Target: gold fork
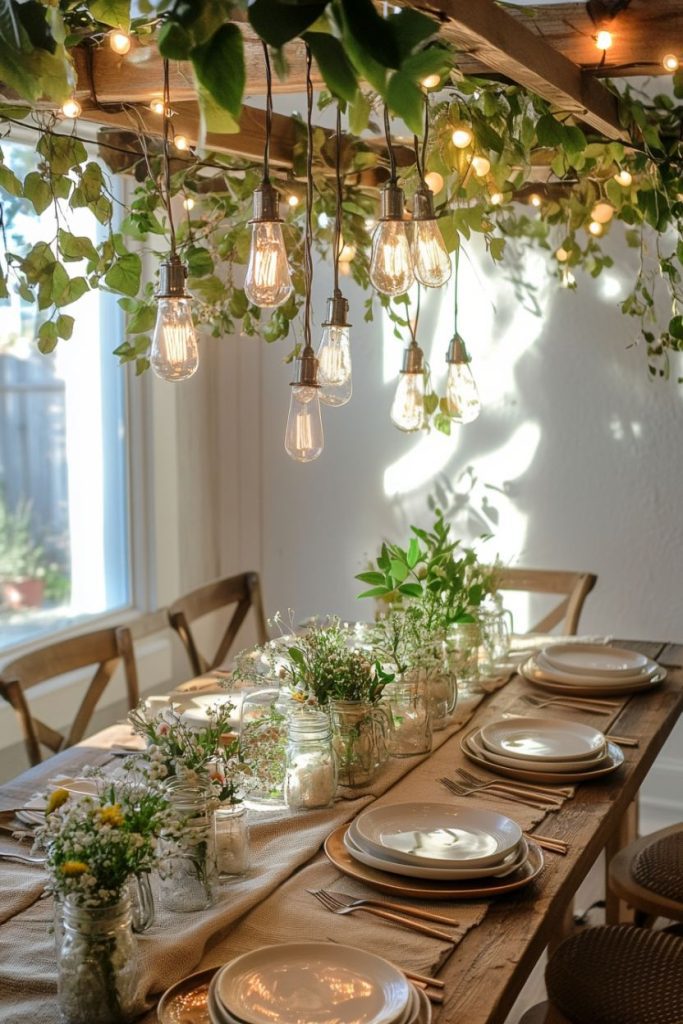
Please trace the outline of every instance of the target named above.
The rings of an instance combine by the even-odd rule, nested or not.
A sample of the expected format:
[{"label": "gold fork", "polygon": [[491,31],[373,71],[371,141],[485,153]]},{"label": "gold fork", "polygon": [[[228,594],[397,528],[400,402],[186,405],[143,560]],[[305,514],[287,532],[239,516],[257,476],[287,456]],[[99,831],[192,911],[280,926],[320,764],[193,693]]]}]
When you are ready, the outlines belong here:
[{"label": "gold fork", "polygon": [[370,914],[390,921],[408,929],[413,930],[448,943],[455,944],[457,939],[441,930],[407,917],[377,908],[369,906],[356,907],[352,906],[347,906],[340,902],[326,890],[312,891],[308,890],[313,897],[317,899],[319,903],[328,910],[338,915],[352,914],[358,911]]},{"label": "gold fork", "polygon": [[[537,809],[548,809],[548,803],[547,798],[520,795],[511,790],[495,788],[495,784],[488,785],[466,786],[447,778],[440,778],[440,782],[451,794],[459,797],[478,796],[486,796],[504,800]],[[553,809],[560,806],[553,802]]]},{"label": "gold fork", "polygon": [[532,795],[546,797],[573,797],[573,788],[564,786],[544,786],[528,782],[514,781],[509,781],[503,778],[491,779],[482,778],[461,767],[456,767],[454,772],[468,785],[490,784],[506,788],[512,788],[525,791]]}]

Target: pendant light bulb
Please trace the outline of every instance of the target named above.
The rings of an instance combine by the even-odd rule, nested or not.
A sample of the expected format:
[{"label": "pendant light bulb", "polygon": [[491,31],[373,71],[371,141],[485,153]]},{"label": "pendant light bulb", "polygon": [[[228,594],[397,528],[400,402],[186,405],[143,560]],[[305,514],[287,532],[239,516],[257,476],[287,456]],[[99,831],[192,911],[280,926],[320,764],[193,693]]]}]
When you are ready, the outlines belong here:
[{"label": "pendant light bulb", "polygon": [[434,170],[426,174],[424,179],[425,183],[434,195],[440,193],[444,186],[444,180],[442,175]]},{"label": "pendant light bulb", "polygon": [[289,456],[294,460],[300,462],[309,462],[319,458],[324,448],[324,439],[320,403],[320,388],[318,384],[318,373],[317,360],[312,349],[305,348],[301,356],[296,358],[296,377],[291,386],[290,408],[285,433],[284,446]]},{"label": "pendant light bulb", "polygon": [[680,64],[679,58],[675,54],[669,53],[664,56],[662,60],[662,64],[665,70],[672,73],[678,71]]},{"label": "pendant light bulb", "polygon": [[613,34],[608,30],[604,29],[599,31],[595,37],[596,47],[600,50],[605,51],[612,47],[614,41]]},{"label": "pendant light bulb", "polygon": [[63,103],[61,110],[64,117],[70,119],[75,119],[79,117],[82,112],[82,108],[81,105],[75,97],[71,97]]},{"label": "pendant light bulb", "polygon": [[425,425],[425,412],[424,408],[425,384],[423,358],[422,350],[416,344],[412,344],[404,351],[404,360],[391,409],[390,418],[393,424],[400,430],[407,433],[415,432],[422,429]]},{"label": "pendant light bulb", "polygon": [[459,149],[466,149],[471,145],[474,139],[474,135],[471,126],[463,121],[454,126],[451,138],[454,146]]},{"label": "pendant light bulb", "polygon": [[245,284],[245,292],[250,302],[261,308],[274,308],[283,304],[292,292],[291,277],[278,209],[277,191],[265,180],[254,193],[254,216],[252,220],[252,238]]},{"label": "pendant light bulb", "polygon": [[127,54],[131,48],[131,39],[129,35],[119,30],[115,30],[109,34],[109,45],[113,52],[121,56]]},{"label": "pendant light bulb", "polygon": [[598,202],[593,207],[591,211],[591,216],[592,220],[600,224],[607,224],[613,218],[615,211],[614,207],[609,202]]},{"label": "pendant light bulb", "polygon": [[398,296],[408,291],[415,278],[411,250],[403,217],[404,207],[403,191],[394,183],[390,181],[383,189],[381,195],[381,216],[373,235],[370,268],[370,278],[375,288],[383,294],[390,296]]},{"label": "pendant light bulb", "polygon": [[456,423],[465,424],[472,422],[479,416],[481,409],[481,404],[477,387],[471,370],[469,357],[464,342],[460,336],[456,334],[451,340],[447,355],[448,370],[446,390],[446,400],[450,416]]},{"label": "pendant light bulb", "polygon": [[150,358],[152,368],[156,376],[171,383],[188,379],[196,372],[199,360],[197,338],[192,318],[190,297],[185,290],[186,267],[175,254],[160,266],[160,286],[157,296],[158,310]]},{"label": "pendant light bulb", "polygon": [[350,345],[350,326],[347,321],[348,302],[339,291],[328,301],[328,318],[323,324],[323,333],[317,353],[318,367],[319,401],[327,405],[334,406],[342,406],[348,403],[352,395],[352,371]]},{"label": "pendant light bulb", "polygon": [[491,164],[489,158],[479,155],[472,158],[472,165],[474,172],[477,177],[486,177],[491,169]]},{"label": "pendant light bulb", "polygon": [[443,240],[434,211],[432,192],[426,188],[420,188],[415,192],[413,212],[413,240],[412,253],[415,277],[419,282],[427,287],[442,287],[451,277],[451,261]]},{"label": "pendant light bulb", "polygon": [[628,170],[623,169],[614,175],[614,179],[621,187],[626,188],[631,187],[633,180],[633,176]]}]

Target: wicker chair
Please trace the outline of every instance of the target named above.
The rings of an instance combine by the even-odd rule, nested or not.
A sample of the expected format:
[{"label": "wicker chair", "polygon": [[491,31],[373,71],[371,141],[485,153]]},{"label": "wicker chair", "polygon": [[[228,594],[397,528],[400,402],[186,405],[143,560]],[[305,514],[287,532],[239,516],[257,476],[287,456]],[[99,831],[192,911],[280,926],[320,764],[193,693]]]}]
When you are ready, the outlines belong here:
[{"label": "wicker chair", "polygon": [[590,928],[563,941],[551,956],[546,969],[546,983],[550,1004],[530,1010],[519,1024],[626,1024],[683,1024],[683,938],[665,931],[654,931],[626,925]]},{"label": "wicker chair", "polygon": [[659,831],[637,840],[622,849],[610,862],[608,874],[608,886],[615,895],[635,910],[634,920],[637,925],[650,926],[660,917],[683,922],[683,823]]}]

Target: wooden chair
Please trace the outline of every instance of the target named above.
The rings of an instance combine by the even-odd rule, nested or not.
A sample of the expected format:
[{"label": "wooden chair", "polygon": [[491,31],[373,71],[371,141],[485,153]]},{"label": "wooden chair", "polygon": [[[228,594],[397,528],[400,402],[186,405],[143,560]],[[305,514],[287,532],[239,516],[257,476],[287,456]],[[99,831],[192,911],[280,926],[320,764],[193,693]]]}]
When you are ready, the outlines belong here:
[{"label": "wooden chair", "polygon": [[608,888],[635,911],[634,924],[642,926],[651,926],[660,917],[683,922],[683,824],[679,824],[638,839],[622,849],[610,862],[608,870]]},{"label": "wooden chair", "polygon": [[117,645],[126,665],[127,675],[131,682],[132,690],[137,696],[136,703],[139,699],[139,695],[141,691],[135,647],[136,643],[150,636],[168,631],[170,627],[168,609],[164,608],[138,617],[125,626],[116,628]]},{"label": "wooden chair", "polygon": [[[253,607],[257,623],[258,643],[266,643],[267,633],[258,573],[248,572],[237,576],[221,579],[196,589],[174,602],[169,608],[169,621],[180,637],[186,649],[195,675],[201,675],[219,666],[224,662],[242,624],[249,611]],[[192,623],[208,614],[231,605],[236,605],[212,660],[208,660],[199,650],[191,630]]]},{"label": "wooden chair", "polygon": [[597,581],[597,576],[590,573],[548,570],[539,570],[520,568],[502,568],[498,573],[499,587],[500,591],[517,591],[564,596],[560,603],[539,621],[529,632],[534,633],[547,633],[560,624],[564,635],[576,635],[580,617],[585,600]]},{"label": "wooden chair", "polygon": [[[138,689],[129,656],[119,649],[116,628],[106,628],[46,645],[7,663],[0,673],[0,694],[14,709],[18,717],[29,758],[33,766],[42,762],[41,745],[56,753],[80,741],[83,737],[99,700],[119,665],[123,662],[125,673],[129,708],[138,704]],[[25,693],[41,682],[94,665],[97,667],[67,735],[63,735],[31,715]]]}]

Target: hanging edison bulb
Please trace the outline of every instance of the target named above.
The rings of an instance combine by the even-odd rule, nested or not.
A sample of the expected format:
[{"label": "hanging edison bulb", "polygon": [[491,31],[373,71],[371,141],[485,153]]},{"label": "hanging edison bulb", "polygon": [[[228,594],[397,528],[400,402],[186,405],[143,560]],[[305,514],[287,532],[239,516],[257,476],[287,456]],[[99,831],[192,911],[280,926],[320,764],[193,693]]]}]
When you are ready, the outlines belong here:
[{"label": "hanging edison bulb", "polygon": [[409,289],[415,278],[411,250],[404,219],[404,191],[396,185],[395,181],[390,180],[383,188],[381,194],[381,215],[373,235],[370,268],[370,278],[375,288],[383,294],[390,296],[402,295]]},{"label": "hanging edison bulb", "polygon": [[178,382],[190,378],[197,370],[199,359],[197,337],[192,318],[190,298],[185,289],[186,267],[174,253],[170,259],[160,265],[159,290],[157,294],[158,310],[150,358],[152,369],[159,378],[171,382]]},{"label": "hanging edison bulb", "polygon": [[291,458],[300,462],[309,462],[319,458],[324,448],[324,439],[320,403],[320,390],[317,374],[317,360],[312,350],[305,350],[296,360],[296,377],[291,386],[290,408],[285,433],[285,449]]},{"label": "hanging edison bulb", "polygon": [[399,429],[404,432],[415,432],[425,427],[425,411],[424,407],[425,387],[424,364],[423,352],[416,342],[412,342],[404,352],[404,360],[390,414],[391,421]]},{"label": "hanging edison bulb", "polygon": [[472,374],[469,357],[464,340],[456,333],[449,344],[446,360],[448,365],[448,371],[446,391],[446,399],[450,416],[455,422],[464,424],[472,422],[479,416],[481,409],[481,404],[476,383]]},{"label": "hanging edison bulb", "polygon": [[265,179],[254,192],[254,216],[252,220],[252,238],[245,284],[245,292],[250,302],[262,308],[274,308],[284,303],[292,292],[291,277],[278,209],[278,195],[276,189]]},{"label": "hanging edison bulb", "polygon": [[350,343],[350,326],[347,321],[348,311],[348,302],[339,290],[335,290],[334,296],[328,300],[328,318],[323,324],[323,335],[317,352],[318,368],[319,398],[324,404],[332,406],[341,406],[348,403],[352,395],[352,373]]},{"label": "hanging edison bulb", "polygon": [[435,216],[432,193],[428,188],[422,187],[416,191],[414,198],[413,215],[413,243],[412,252],[415,277],[424,286],[437,288],[445,284],[451,276],[451,262],[447,251]]}]

